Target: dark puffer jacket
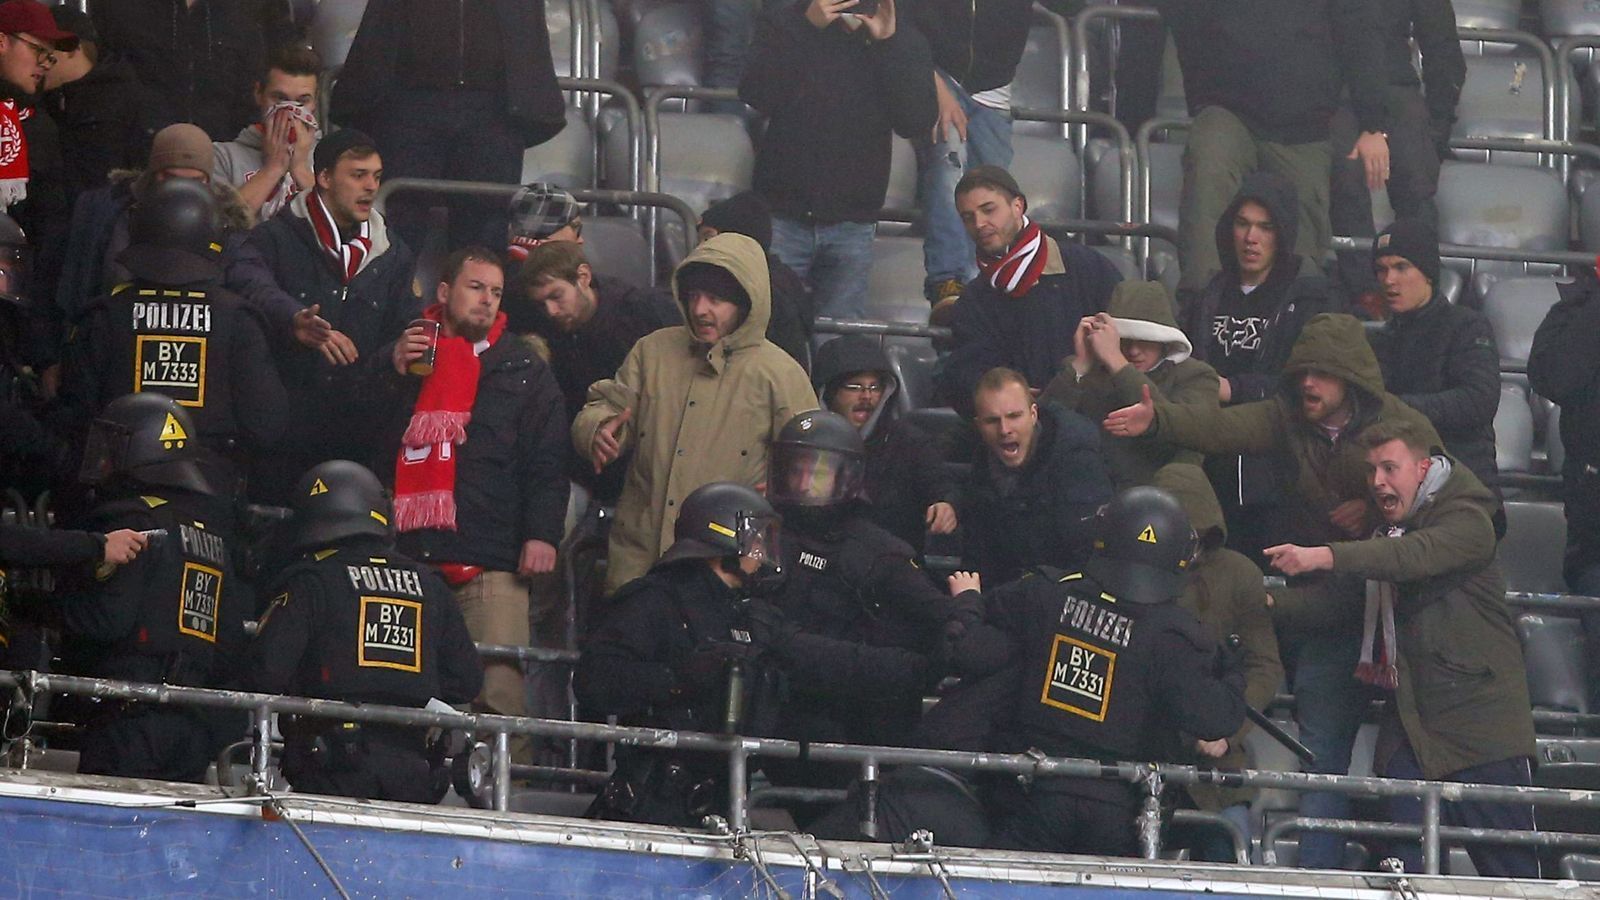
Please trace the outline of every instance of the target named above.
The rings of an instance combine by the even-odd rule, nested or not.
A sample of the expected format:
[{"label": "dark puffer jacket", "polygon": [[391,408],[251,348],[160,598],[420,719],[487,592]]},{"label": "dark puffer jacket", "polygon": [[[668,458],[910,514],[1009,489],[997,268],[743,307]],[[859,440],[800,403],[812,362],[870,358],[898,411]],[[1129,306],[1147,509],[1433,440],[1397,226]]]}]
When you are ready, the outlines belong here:
[{"label": "dark puffer jacket", "polygon": [[1011,84],[1025,47],[1032,15],[1029,0],[989,0],[979,3],[968,0],[924,0],[909,7],[909,17],[926,38],[932,51],[934,64],[973,94]]},{"label": "dark puffer jacket", "polygon": [[1368,334],[1388,388],[1402,400],[1428,418],[1441,435],[1445,448],[1483,480],[1497,473],[1494,422],[1499,400],[1499,358],[1492,330],[1485,316],[1476,310],[1451,304],[1437,293],[1428,303],[1414,310],[1393,316],[1381,330]]},{"label": "dark puffer jacket", "polygon": [[1600,339],[1600,281],[1593,270],[1581,270],[1573,285],[1558,285],[1562,299],[1550,310],[1537,330],[1528,359],[1528,377],[1534,391],[1561,406],[1561,435],[1566,454],[1563,471],[1567,535],[1566,577],[1575,584],[1581,572],[1600,564]]}]

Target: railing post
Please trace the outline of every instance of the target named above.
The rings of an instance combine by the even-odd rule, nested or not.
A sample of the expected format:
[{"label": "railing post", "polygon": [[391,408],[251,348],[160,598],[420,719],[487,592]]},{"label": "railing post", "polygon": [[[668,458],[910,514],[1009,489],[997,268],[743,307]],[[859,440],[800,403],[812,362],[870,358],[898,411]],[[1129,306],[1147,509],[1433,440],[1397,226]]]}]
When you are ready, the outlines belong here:
[{"label": "railing post", "polygon": [[252,736],[253,740],[251,759],[252,782],[251,787],[251,794],[264,793],[268,787],[268,769],[271,757],[270,733],[271,729],[271,708],[264,704],[257,707],[253,712],[254,723]]},{"label": "railing post", "polygon": [[493,750],[493,771],[494,775],[493,792],[493,806],[496,811],[505,811],[509,810],[510,784],[510,760],[509,737],[506,731],[500,730],[495,732]]},{"label": "railing post", "polygon": [[1438,789],[1430,786],[1422,794],[1422,812],[1423,816],[1421,841],[1424,873],[1431,875],[1441,874],[1441,844],[1440,839],[1441,797]]},{"label": "railing post", "polygon": [[1161,847],[1161,795],[1164,788],[1164,780],[1159,770],[1152,765],[1145,768],[1137,780],[1146,788],[1146,794],[1138,821],[1138,829],[1143,858],[1151,860],[1159,859]]},{"label": "railing post", "polygon": [[879,786],[879,767],[875,759],[868,758],[861,765],[860,832],[869,839],[875,840],[880,836],[877,820],[877,805]]},{"label": "railing post", "polygon": [[729,785],[728,822],[733,833],[737,834],[747,830],[747,798],[748,752],[742,739],[733,737],[728,763]]}]

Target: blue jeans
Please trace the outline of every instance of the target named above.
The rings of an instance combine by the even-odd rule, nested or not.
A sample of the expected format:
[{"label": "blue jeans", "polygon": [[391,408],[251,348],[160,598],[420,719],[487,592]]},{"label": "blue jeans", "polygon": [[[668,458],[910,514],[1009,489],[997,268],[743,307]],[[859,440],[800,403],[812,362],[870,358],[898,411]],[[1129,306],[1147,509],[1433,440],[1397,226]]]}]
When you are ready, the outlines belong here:
[{"label": "blue jeans", "polygon": [[986,163],[1008,169],[1013,159],[1011,117],[1008,111],[997,110],[975,102],[961,86],[943,73],[939,73],[961,104],[968,120],[968,137],[964,147],[954,129],[947,129],[945,140],[935,144],[925,135],[915,139],[919,172],[918,201],[925,215],[924,255],[926,276],[925,289],[933,300],[932,291],[939,283],[950,280],[965,282],[976,276],[975,248],[961,221],[954,202],[954,188],[966,169]]},{"label": "blue jeans", "polygon": [[[1441,825],[1473,828],[1533,831],[1535,824],[1535,812],[1532,804],[1506,804],[1475,801],[1441,803]],[[1467,844],[1466,848],[1478,874],[1484,877],[1536,879],[1542,876],[1537,852],[1533,848],[1484,844]],[[1520,786],[1531,786],[1531,766],[1528,757],[1518,757],[1470,767],[1446,775],[1440,780],[1468,783]],[[1421,780],[1424,776],[1409,739],[1396,751],[1382,774],[1389,778]],[[1421,825],[1423,816],[1421,800],[1414,797],[1390,797],[1385,800],[1390,822]],[[1406,839],[1389,846],[1388,855],[1401,859],[1408,874],[1424,871],[1420,842]]]},{"label": "blue jeans", "polygon": [[872,264],[872,246],[876,231],[876,223],[843,222],[830,224],[816,224],[774,214],[771,251],[806,283],[813,295],[813,303],[818,315],[836,318],[859,319],[865,317],[868,278]]},{"label": "blue jeans", "polygon": [[[1308,637],[1299,645],[1293,678],[1299,739],[1317,756],[1317,764],[1305,771],[1330,774],[1348,774],[1352,747],[1368,703],[1369,689],[1353,676],[1359,659],[1359,637],[1347,634]],[[1301,868],[1341,869],[1346,841],[1345,836],[1301,831],[1298,858]],[[1304,817],[1349,818],[1350,802],[1347,795],[1317,792],[1302,793],[1298,813]]]}]

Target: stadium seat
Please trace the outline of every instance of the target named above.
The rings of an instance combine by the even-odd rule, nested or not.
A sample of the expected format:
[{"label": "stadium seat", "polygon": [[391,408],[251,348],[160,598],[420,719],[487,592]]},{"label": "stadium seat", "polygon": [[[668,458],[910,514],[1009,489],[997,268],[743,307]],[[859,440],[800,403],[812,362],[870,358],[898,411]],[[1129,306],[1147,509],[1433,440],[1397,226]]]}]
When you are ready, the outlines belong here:
[{"label": "stadium seat", "polygon": [[1545,444],[1547,469],[1550,474],[1561,474],[1565,459],[1565,452],[1561,437],[1560,421],[1561,417],[1561,410],[1559,406],[1554,406],[1551,411],[1547,420]]},{"label": "stadium seat", "polygon": [[1508,590],[1536,592],[1564,592],[1567,588],[1562,572],[1566,527],[1562,504],[1558,503],[1519,501],[1508,501],[1504,504],[1507,521],[1507,531],[1498,548],[1498,558],[1506,578]]},{"label": "stadium seat", "polygon": [[[1594,252],[1600,252],[1600,189],[1592,190],[1583,190],[1578,214],[1580,239],[1584,249]],[[1591,183],[1590,188],[1596,187],[1596,183]],[[1600,66],[1596,66],[1596,70],[1600,70]]]},{"label": "stadium seat", "polygon": [[1462,296],[1465,280],[1459,271],[1445,267],[1441,272],[1439,290],[1448,302],[1454,304],[1460,302]]},{"label": "stadium seat", "polygon": [[1535,333],[1549,309],[1559,298],[1555,283],[1551,278],[1515,277],[1494,280],[1484,299],[1483,311],[1490,323],[1502,361],[1525,365]]},{"label": "stadium seat", "polygon": [[568,107],[566,111],[566,127],[548,142],[524,150],[521,182],[525,184],[537,181],[553,183],[568,189],[588,188],[595,184],[594,159],[593,153],[595,137],[583,113],[576,108]]},{"label": "stadium seat", "polygon": [[321,0],[309,25],[308,34],[312,46],[320,57],[325,69],[337,69],[343,65],[369,0]]},{"label": "stadium seat", "polygon": [[883,206],[887,208],[906,210],[918,210],[918,167],[915,149],[909,140],[897,135],[892,138],[889,182]]},{"label": "stadium seat", "polygon": [[[597,217],[585,215],[583,219],[584,254],[597,271],[623,280],[640,287],[647,287],[651,284],[648,244],[638,223],[628,217]],[[677,217],[668,213],[662,216],[663,223]]]},{"label": "stadium seat", "polygon": [[885,350],[901,388],[896,402],[903,412],[932,405],[934,391],[934,367],[937,361],[937,354],[927,340],[900,338],[887,339]]},{"label": "stadium seat", "polygon": [[699,85],[701,76],[700,52],[703,38],[700,18],[697,6],[686,3],[673,3],[646,9],[637,23],[633,37],[633,67],[638,83],[645,86],[665,85],[688,86]]},{"label": "stadium seat", "polygon": [[1464,28],[1493,29],[1508,30],[1518,28],[1521,12],[1522,0],[1452,0],[1458,26]]},{"label": "stadium seat", "polygon": [[1497,469],[1503,473],[1525,473],[1531,470],[1532,454],[1534,442],[1534,421],[1525,388],[1518,383],[1502,382],[1499,402],[1493,423],[1495,438]]},{"label": "stadium seat", "polygon": [[[1510,165],[1456,162],[1450,161],[1442,165],[1437,196],[1441,243],[1542,251],[1566,250],[1569,227],[1567,194],[1558,174],[1553,169]],[[1480,264],[1479,271],[1522,271],[1519,264]],[[1446,264],[1465,270],[1465,261],[1449,260]]]},{"label": "stadium seat", "polygon": [[873,243],[873,262],[868,284],[866,314],[869,319],[926,324],[929,307],[923,296],[924,267],[922,242],[920,238],[893,236],[878,236]]},{"label": "stadium seat", "polygon": [[1588,711],[1586,664],[1587,643],[1581,622],[1575,618],[1525,612],[1517,617],[1516,628],[1522,645],[1531,702],[1535,708],[1584,713]]},{"label": "stadium seat", "polygon": [[1118,245],[1095,245],[1091,248],[1111,261],[1118,270],[1124,280],[1135,281],[1144,279],[1131,251]]},{"label": "stadium seat", "polygon": [[[1027,42],[1012,84],[1012,102],[1015,107],[1054,110],[1064,109],[1067,105],[1061,91],[1066,54],[1061,46],[1055,28],[1047,25],[1036,25],[1030,29]],[[1013,125],[1014,134],[1026,134],[1059,137],[1063,135],[1062,125],[1057,123],[1017,120]]]},{"label": "stadium seat", "polygon": [[1600,11],[1591,0],[1538,0],[1542,34],[1552,41],[1567,36],[1600,34]]},{"label": "stadium seat", "polygon": [[[712,204],[750,187],[753,175],[754,150],[740,117],[724,114],[677,113],[664,112],[659,116],[660,140],[660,190],[683,200],[698,213]],[[617,127],[604,134],[604,148],[608,185],[621,189],[626,187],[627,157],[626,128]],[[664,223],[676,217],[663,217]]]},{"label": "stadium seat", "polygon": [[1010,171],[1028,199],[1030,217],[1042,223],[1082,218],[1081,190],[1084,177],[1080,163],[1070,144],[1058,135],[1053,137],[1023,134],[1013,137],[1014,158]]},{"label": "stadium seat", "polygon": [[[1545,135],[1544,116],[1543,75],[1537,59],[1523,55],[1467,56],[1467,75],[1457,109],[1458,118],[1452,130],[1452,137],[1463,138],[1472,137],[1541,138]],[[1528,165],[1538,161],[1534,154],[1496,152],[1493,156],[1495,162]],[[1488,159],[1488,151],[1458,150],[1454,152],[1458,159]]]}]

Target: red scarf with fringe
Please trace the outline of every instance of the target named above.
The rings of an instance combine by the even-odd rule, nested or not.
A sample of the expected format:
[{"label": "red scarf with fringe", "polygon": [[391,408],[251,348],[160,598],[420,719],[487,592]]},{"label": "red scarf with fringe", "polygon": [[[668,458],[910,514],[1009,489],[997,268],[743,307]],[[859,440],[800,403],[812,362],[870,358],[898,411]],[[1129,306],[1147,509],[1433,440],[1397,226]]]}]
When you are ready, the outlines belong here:
[{"label": "red scarf with fringe", "polygon": [[[462,337],[445,337],[441,332],[436,345],[434,371],[423,379],[410,422],[402,439],[396,462],[394,509],[396,529],[401,532],[423,529],[456,530],[455,465],[457,447],[464,442],[478,387],[482,364],[473,343]],[[498,313],[486,339],[491,346],[500,339],[507,325],[504,312]],[[422,313],[423,318],[442,322],[445,306],[437,302]]]},{"label": "red scarf with fringe", "polygon": [[1014,298],[1024,297],[1038,282],[1048,261],[1047,244],[1039,226],[1024,216],[1017,237],[999,258],[987,258],[980,250],[976,261],[979,269],[993,287]]},{"label": "red scarf with fringe", "polygon": [[359,272],[372,247],[370,235],[370,222],[363,222],[358,225],[355,235],[348,241],[341,241],[338,225],[321,200],[317,192],[313,190],[308,192],[306,205],[309,220],[320,244],[333,260],[343,284],[348,284]]}]

